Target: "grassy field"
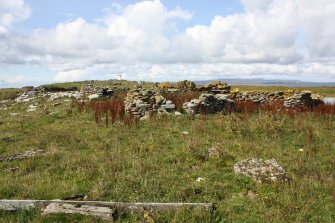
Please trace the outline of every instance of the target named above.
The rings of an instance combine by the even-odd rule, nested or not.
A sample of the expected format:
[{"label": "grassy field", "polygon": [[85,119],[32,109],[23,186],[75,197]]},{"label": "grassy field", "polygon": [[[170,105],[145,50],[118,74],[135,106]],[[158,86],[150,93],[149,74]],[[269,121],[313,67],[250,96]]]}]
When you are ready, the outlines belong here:
[{"label": "grassy field", "polygon": [[[335,158],[334,154],[335,122],[334,115],[307,113],[290,114],[265,112],[241,113],[192,117],[188,116],[159,116],[131,125],[118,122],[108,126],[96,124],[94,116],[90,111],[79,112],[77,107],[70,101],[56,107],[41,99],[39,103],[48,105],[49,111],[54,113],[48,114],[40,108],[35,112],[26,112],[29,103],[17,104],[0,112],[0,157],[26,150],[47,150],[49,155],[18,161],[0,162],[0,199],[58,199],[77,194],[87,195],[89,200],[136,202],[214,202],[217,208],[216,212],[206,212],[198,210],[181,210],[171,213],[155,214],[155,222],[335,222]],[[247,158],[277,159],[292,179],[290,183],[259,184],[246,177],[236,175],[232,172],[234,163]],[[104,222],[91,217],[58,215],[43,216],[36,210],[11,213],[0,212],[0,222]],[[116,222],[146,222],[142,214],[121,215]],[[219,144],[224,152],[220,158],[208,157],[208,149]],[[251,190],[258,196],[253,199],[245,195]],[[8,172],[8,168],[19,168],[13,172]],[[197,182],[198,177],[205,179]],[[183,131],[190,132],[186,136]]]},{"label": "grassy field", "polygon": [[7,88],[1,89],[0,87],[0,101],[3,100],[10,100],[8,99],[12,100],[16,98],[22,91],[21,89],[15,88]]},{"label": "grassy field", "polygon": [[[89,85],[99,86],[104,87],[108,87],[127,88],[131,88],[129,89],[135,88],[133,87],[139,83],[135,81],[120,80],[122,81],[116,80],[107,80],[102,81],[94,80],[89,80],[87,81],[74,82],[56,83],[43,85],[39,86],[44,88],[48,91],[57,91],[62,90],[60,91],[72,90],[76,90],[74,89],[80,90],[82,86],[83,87]],[[143,86],[146,87],[151,88],[153,87],[153,83],[151,82],[144,82]]]}]

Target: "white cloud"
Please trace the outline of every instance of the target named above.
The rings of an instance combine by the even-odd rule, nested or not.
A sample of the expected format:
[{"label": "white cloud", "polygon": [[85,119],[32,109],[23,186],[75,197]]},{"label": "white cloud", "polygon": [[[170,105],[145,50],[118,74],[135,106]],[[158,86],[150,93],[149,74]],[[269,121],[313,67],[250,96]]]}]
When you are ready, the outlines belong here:
[{"label": "white cloud", "polygon": [[191,19],[193,14],[188,11],[181,9],[183,8],[177,7],[176,9],[168,12],[168,17],[171,18],[179,18],[187,21]]},{"label": "white cloud", "polygon": [[[178,30],[176,25],[179,20],[192,20],[192,13],[179,7],[170,10],[158,0],[140,2],[123,7],[115,3],[103,10],[105,14],[94,22],[88,22],[83,18],[77,18],[71,21],[63,22],[51,29],[37,29],[27,36],[23,36],[12,33],[0,39],[0,66],[20,63],[37,64],[48,67],[56,73],[55,80],[60,81],[81,79],[106,78],[120,74],[129,79],[164,80],[219,78],[223,76],[240,77],[282,75],[283,77],[308,78],[315,80],[320,77],[327,81],[335,77],[333,60],[335,55],[335,27],[332,23],[335,19],[335,2],[328,0],[315,1],[311,0],[241,0],[245,8],[245,12],[222,16],[218,15],[214,17],[209,25],[196,25],[183,30]],[[17,7],[25,12],[15,20],[0,19],[0,33],[3,26],[7,31],[13,23],[26,18],[29,14],[29,9],[23,1],[15,0],[16,6],[10,1],[0,0],[6,3],[0,6],[15,15]]]},{"label": "white cloud", "polygon": [[241,1],[244,6],[246,11],[249,12],[257,12],[264,11],[268,10],[268,9],[274,1],[275,0],[241,0]]},{"label": "white cloud", "polygon": [[0,0],[0,34],[7,32],[10,27],[16,22],[26,19],[30,16],[30,10],[29,6],[26,5],[23,0]]},{"label": "white cloud", "polygon": [[85,70],[71,70],[69,71],[61,71],[57,73],[55,80],[58,81],[74,81],[79,79],[85,74]]},{"label": "white cloud", "polygon": [[332,57],[332,60],[335,56],[335,27],[333,21],[335,21],[335,2],[332,0],[321,0],[317,1],[309,0],[297,0],[297,3],[299,10],[298,12],[301,20],[300,22],[303,29],[307,37],[307,46],[311,57]]}]

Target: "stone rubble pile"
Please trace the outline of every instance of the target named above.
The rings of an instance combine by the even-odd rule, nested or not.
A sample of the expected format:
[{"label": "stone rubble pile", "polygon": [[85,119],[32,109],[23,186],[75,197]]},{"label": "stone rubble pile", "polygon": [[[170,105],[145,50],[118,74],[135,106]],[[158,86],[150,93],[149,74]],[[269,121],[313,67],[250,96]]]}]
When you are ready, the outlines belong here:
[{"label": "stone rubble pile", "polygon": [[62,98],[66,97],[70,98],[74,98],[78,99],[83,97],[83,94],[78,91],[52,92],[48,92],[44,90],[45,89],[39,87],[37,88],[26,88],[28,87],[24,88],[23,87],[24,91],[19,97],[17,97],[14,101],[18,103],[25,102],[29,102],[39,97],[46,97],[50,98],[47,100],[52,101],[56,101],[61,99]]},{"label": "stone rubble pile", "polygon": [[234,173],[239,174],[250,177],[254,180],[260,183],[283,182],[287,182],[289,179],[285,171],[278,163],[275,159],[266,160],[255,158],[256,159],[251,159],[243,160],[239,162],[234,165]]},{"label": "stone rubble pile", "polygon": [[61,99],[62,98],[66,97],[70,98],[74,98],[79,99],[83,97],[83,94],[78,91],[70,91],[66,92],[60,92],[46,93],[46,96],[49,96],[49,101],[56,101]]},{"label": "stone rubble pile", "polygon": [[205,87],[201,87],[198,89],[202,92],[206,92],[216,94],[226,94],[230,92],[231,88],[231,86],[227,85],[229,84],[220,81],[214,82],[213,82],[204,86]]},{"label": "stone rubble pile", "polygon": [[230,99],[229,95],[224,94],[220,94],[202,93],[198,99],[193,99],[189,102],[185,102],[183,105],[183,109],[186,113],[191,114],[197,114],[201,113],[212,114],[228,111],[230,111],[234,108],[234,104],[232,100]]},{"label": "stone rubble pile", "polygon": [[36,111],[36,110],[38,107],[39,106],[35,104],[31,104],[33,105],[28,106],[27,112],[31,112]]},{"label": "stone rubble pile", "polygon": [[105,87],[100,86],[96,86],[96,85],[91,84],[89,85],[83,86],[80,91],[83,95],[88,96],[86,97],[90,100],[103,99],[112,97],[114,94],[114,90],[109,87],[103,86]]},{"label": "stone rubble pile", "polygon": [[114,92],[115,91],[108,89],[110,88],[102,88],[97,91],[99,92],[89,95],[88,98],[89,100],[102,99],[109,98],[113,96]]},{"label": "stone rubble pile", "polygon": [[310,108],[317,105],[321,104],[324,102],[318,97],[313,97],[312,92],[308,91],[304,91],[300,92],[296,92],[291,95],[286,97],[283,105],[287,108]]},{"label": "stone rubble pile", "polygon": [[180,81],[176,83],[175,82],[175,87],[176,89],[185,90],[194,90],[196,88],[196,84],[194,82],[187,80],[183,80],[185,81]]},{"label": "stone rubble pile", "polygon": [[149,112],[167,113],[171,113],[175,112],[176,105],[171,101],[166,99],[159,93],[152,90],[147,90],[144,88],[138,87],[128,92],[124,104],[125,102],[125,108],[126,112],[140,118],[143,117],[147,116],[151,113]]},{"label": "stone rubble pile", "polygon": [[28,102],[35,99],[38,96],[43,95],[45,94],[45,90],[42,88],[28,88],[30,89],[25,89],[23,93],[13,101],[20,103],[18,102]]}]

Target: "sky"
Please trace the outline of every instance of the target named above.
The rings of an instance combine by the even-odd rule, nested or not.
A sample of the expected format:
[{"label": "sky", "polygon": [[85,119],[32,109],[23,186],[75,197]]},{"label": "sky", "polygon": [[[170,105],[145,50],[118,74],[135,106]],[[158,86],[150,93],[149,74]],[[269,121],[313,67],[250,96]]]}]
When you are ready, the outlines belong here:
[{"label": "sky", "polygon": [[154,81],[205,80],[231,78],[258,78],[329,82],[335,82],[335,4],[335,0],[173,0],[149,0],[145,1],[131,0],[59,0],[55,1],[35,0],[0,0],[0,87],[15,87],[48,83],[85,80],[117,79],[121,74],[123,79],[133,80]]}]

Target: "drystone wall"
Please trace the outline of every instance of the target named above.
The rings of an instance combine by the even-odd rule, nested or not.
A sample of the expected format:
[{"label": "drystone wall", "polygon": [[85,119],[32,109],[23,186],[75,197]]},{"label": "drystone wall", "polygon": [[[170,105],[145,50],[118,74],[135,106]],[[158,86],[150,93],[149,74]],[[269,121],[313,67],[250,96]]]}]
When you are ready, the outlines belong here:
[{"label": "drystone wall", "polygon": [[198,89],[202,92],[216,94],[226,94],[230,93],[231,87],[226,83],[219,81],[215,82],[213,82],[204,86],[205,87],[201,87]]},{"label": "drystone wall", "polygon": [[167,113],[171,113],[175,112],[175,108],[176,108],[175,104],[171,101],[164,98],[159,92],[152,90],[148,90],[144,88],[138,87],[133,90],[129,91],[125,99],[125,108],[126,112],[135,116],[136,117],[140,118],[144,117],[149,116],[150,112]]},{"label": "drystone wall", "polygon": [[239,92],[234,92],[230,94],[230,97],[235,100],[242,101],[253,101],[251,102],[262,104],[269,103],[277,101],[284,101],[285,99],[285,93],[282,91],[237,91]]},{"label": "drystone wall", "polygon": [[286,97],[284,102],[283,105],[287,108],[306,108],[308,109],[323,103],[322,99],[317,95],[313,95],[312,92],[308,91],[303,91],[301,92],[297,92],[293,94]]},{"label": "drystone wall", "polygon": [[251,101],[260,105],[265,104],[276,102],[282,103],[284,107],[289,108],[303,108],[308,109],[320,104],[323,103],[321,95],[316,94],[312,94],[312,92],[308,91],[298,91],[287,91],[286,92],[282,91],[242,91],[232,92],[230,95],[231,99],[238,101]]},{"label": "drystone wall", "polygon": [[192,115],[202,113],[211,114],[229,111],[232,111],[234,107],[234,103],[233,102],[229,97],[229,95],[223,94],[202,93],[198,99],[193,99],[189,102],[185,102],[183,105],[183,110],[187,113]]}]

